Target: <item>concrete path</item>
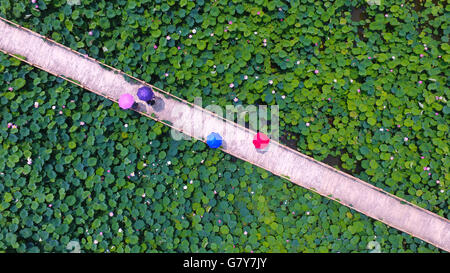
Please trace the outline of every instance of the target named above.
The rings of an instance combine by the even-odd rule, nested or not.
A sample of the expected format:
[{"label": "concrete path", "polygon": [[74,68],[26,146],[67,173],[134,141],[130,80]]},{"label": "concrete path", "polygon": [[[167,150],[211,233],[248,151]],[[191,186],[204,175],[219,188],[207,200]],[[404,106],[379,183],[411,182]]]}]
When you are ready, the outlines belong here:
[{"label": "concrete path", "polygon": [[[222,135],[226,145],[222,150],[234,156],[258,166],[287,179],[296,184],[311,190],[404,232],[421,239],[442,249],[450,252],[450,221],[438,215],[414,205],[356,178],[335,169],[272,140],[267,153],[258,153],[253,147],[252,142],[255,132],[249,130],[203,109],[173,96],[153,86],[159,100],[153,107],[140,103],[136,110],[141,113],[159,121],[197,139],[204,141],[210,132],[216,132]],[[38,34],[0,18],[0,50],[48,72],[68,80],[86,89],[108,98],[116,102],[122,93],[136,94],[138,88],[144,85],[152,86],[136,79],[136,84],[126,80],[127,75],[113,68],[99,63],[95,60],[47,39]]]}]

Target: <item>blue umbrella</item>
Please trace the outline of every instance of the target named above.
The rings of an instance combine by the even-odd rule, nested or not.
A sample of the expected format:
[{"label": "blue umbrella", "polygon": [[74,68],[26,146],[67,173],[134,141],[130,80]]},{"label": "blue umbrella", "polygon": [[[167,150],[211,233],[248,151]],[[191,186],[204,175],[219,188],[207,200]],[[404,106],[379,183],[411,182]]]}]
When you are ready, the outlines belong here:
[{"label": "blue umbrella", "polygon": [[206,142],[210,148],[215,148],[213,149],[220,147],[222,144],[222,137],[217,133],[213,132],[207,136],[207,140]]},{"label": "blue umbrella", "polygon": [[137,95],[139,99],[144,101],[147,102],[151,101],[154,97],[154,95],[153,91],[150,87],[144,86],[142,87],[140,87],[137,92]]}]

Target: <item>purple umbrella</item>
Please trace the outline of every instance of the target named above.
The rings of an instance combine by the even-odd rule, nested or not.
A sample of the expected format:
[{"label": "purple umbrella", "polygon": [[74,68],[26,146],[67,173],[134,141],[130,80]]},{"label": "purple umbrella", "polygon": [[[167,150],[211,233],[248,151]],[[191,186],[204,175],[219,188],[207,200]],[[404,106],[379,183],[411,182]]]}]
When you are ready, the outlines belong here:
[{"label": "purple umbrella", "polygon": [[138,98],[143,101],[148,102],[152,100],[154,96],[153,90],[149,87],[145,86],[138,88],[137,94]]},{"label": "purple umbrella", "polygon": [[132,107],[134,103],[134,98],[131,94],[127,93],[123,94],[122,94],[119,99],[119,104],[120,108],[124,109],[128,109]]}]

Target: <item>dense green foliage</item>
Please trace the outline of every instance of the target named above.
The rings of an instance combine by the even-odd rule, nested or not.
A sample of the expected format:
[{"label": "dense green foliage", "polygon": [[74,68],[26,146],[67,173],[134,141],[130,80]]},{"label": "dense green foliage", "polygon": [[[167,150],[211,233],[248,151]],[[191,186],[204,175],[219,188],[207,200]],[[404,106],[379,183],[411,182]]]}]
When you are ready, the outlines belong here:
[{"label": "dense green foliage", "polygon": [[[363,1],[217,1],[212,4],[206,1],[85,1],[80,5],[70,6],[64,1],[37,0],[38,10],[30,2],[2,0],[0,15],[189,100],[201,95],[205,103],[230,104],[236,96],[239,104],[279,104],[281,128],[301,151],[321,160],[330,156],[338,156],[343,169],[396,195],[448,218],[448,192],[446,183],[449,179],[448,114],[448,7],[428,1],[418,6],[397,1],[384,1],[384,5],[368,5]],[[112,103],[2,55],[0,86],[1,94],[0,123],[0,197],[0,250],[31,251],[63,251],[70,240],[79,240],[83,251],[278,251],[367,251],[366,247],[371,240],[380,242],[382,251],[438,251],[434,247],[271,175],[266,172],[216,151],[210,151],[200,142],[173,142],[163,125],[121,110]]]},{"label": "dense green foliage", "polygon": [[[64,248],[71,241],[80,241],[82,251],[138,252],[143,251],[279,251],[321,251],[365,251],[370,241],[380,242],[383,251],[429,251],[435,248],[327,199],[294,185],[248,163],[237,160],[219,151],[208,149],[204,143],[192,141],[173,142],[167,127],[132,112],[123,111],[109,101],[38,70],[1,55],[3,77],[0,82],[3,89],[9,81],[16,88],[14,92],[4,92],[1,99],[0,148],[0,194],[2,198],[0,205],[0,250],[15,251],[68,251]],[[13,79],[25,79],[26,85],[15,85]]]}]

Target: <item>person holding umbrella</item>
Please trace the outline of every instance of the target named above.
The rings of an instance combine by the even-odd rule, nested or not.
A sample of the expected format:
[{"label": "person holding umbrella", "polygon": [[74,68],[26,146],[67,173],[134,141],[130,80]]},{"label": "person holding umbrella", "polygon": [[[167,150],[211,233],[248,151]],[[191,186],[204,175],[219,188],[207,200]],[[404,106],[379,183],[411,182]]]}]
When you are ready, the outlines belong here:
[{"label": "person holding umbrella", "polygon": [[134,108],[136,105],[134,98],[131,94],[127,93],[123,93],[119,98],[118,103],[120,108],[125,109]]},{"label": "person holding umbrella", "polygon": [[258,152],[263,153],[267,151],[269,146],[270,138],[266,135],[265,134],[258,131],[256,135],[254,136],[253,140],[253,144]]},{"label": "person holding umbrella", "polygon": [[137,92],[137,95],[139,99],[145,101],[146,103],[150,105],[154,105],[155,103],[155,98],[154,93],[151,87],[143,86],[144,87],[140,87]]},{"label": "person holding umbrella", "polygon": [[213,132],[207,136],[207,140],[206,142],[209,147],[214,149],[219,148],[222,144],[223,140],[221,136],[217,133]]}]

